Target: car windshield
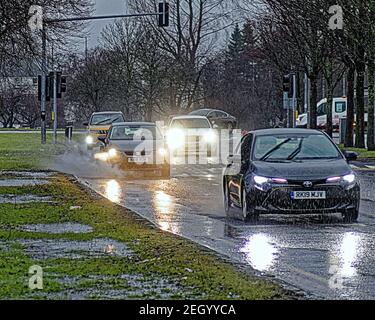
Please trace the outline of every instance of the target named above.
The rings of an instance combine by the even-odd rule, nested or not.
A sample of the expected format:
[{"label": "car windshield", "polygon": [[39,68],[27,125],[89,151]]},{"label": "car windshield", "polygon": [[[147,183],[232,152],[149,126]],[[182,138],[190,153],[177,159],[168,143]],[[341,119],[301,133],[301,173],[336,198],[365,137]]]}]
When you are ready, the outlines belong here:
[{"label": "car windshield", "polygon": [[301,134],[299,135],[280,135],[260,136],[256,138],[253,153],[253,159],[263,161],[275,161],[304,160],[327,159],[337,159],[342,157],[335,145],[325,136],[320,134]]},{"label": "car windshield", "polygon": [[117,113],[115,114],[99,114],[93,115],[91,120],[90,125],[109,125],[113,123],[125,122],[123,121],[125,121],[122,115]]},{"label": "car windshield", "polygon": [[190,113],[190,115],[203,116],[207,116],[210,111],[211,110],[207,110],[203,109],[201,110],[197,110]]},{"label": "car windshield", "polygon": [[210,128],[210,124],[209,124],[208,120],[204,119],[175,119],[177,120],[173,120],[171,124],[171,128],[191,129]]},{"label": "car windshield", "polygon": [[160,131],[157,127],[153,126],[114,126],[111,130],[110,136],[110,140],[162,140],[162,135]]}]

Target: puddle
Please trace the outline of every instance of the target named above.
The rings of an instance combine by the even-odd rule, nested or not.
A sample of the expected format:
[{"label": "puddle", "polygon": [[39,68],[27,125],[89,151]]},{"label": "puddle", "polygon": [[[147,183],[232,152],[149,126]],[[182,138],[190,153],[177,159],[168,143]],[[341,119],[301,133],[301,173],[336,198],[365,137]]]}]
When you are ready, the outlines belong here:
[{"label": "puddle", "polygon": [[81,258],[94,257],[94,258],[107,256],[124,257],[130,257],[134,255],[133,251],[128,248],[124,243],[109,239],[94,239],[90,241],[77,241],[56,239],[23,239],[18,241],[25,246],[26,253],[33,259],[39,260],[43,259],[56,258],[83,259]]},{"label": "puddle", "polygon": [[18,227],[19,230],[29,232],[45,233],[54,234],[74,233],[76,234],[85,233],[89,233],[93,231],[93,228],[87,225],[80,224],[76,223],[59,223],[57,224],[41,224],[25,225]]},{"label": "puddle", "polygon": [[1,176],[2,175],[16,177],[30,178],[37,179],[45,179],[50,177],[55,173],[49,172],[43,172],[15,171],[0,171],[0,178]]},{"label": "puddle", "polygon": [[[202,294],[197,297],[197,294],[194,294],[192,288],[183,287],[176,282],[162,278],[154,278],[152,279],[146,278],[141,274],[123,274],[116,276],[106,276],[90,275],[83,277],[59,277],[58,274],[54,280],[62,284],[66,289],[56,294],[49,294],[48,297],[54,299],[61,299],[82,300],[91,298],[108,299],[134,299],[140,297],[147,297],[147,299],[171,299],[177,295],[184,298],[203,298]],[[77,286],[83,279],[85,288],[68,288]],[[116,288],[111,284],[116,281]]]},{"label": "puddle", "polygon": [[45,180],[37,179],[0,179],[0,187],[13,187],[32,186],[48,184],[49,182]]},{"label": "puddle", "polygon": [[0,204],[3,203],[9,203],[16,204],[29,203],[40,202],[49,203],[53,202],[51,197],[42,197],[31,195],[0,195]]}]

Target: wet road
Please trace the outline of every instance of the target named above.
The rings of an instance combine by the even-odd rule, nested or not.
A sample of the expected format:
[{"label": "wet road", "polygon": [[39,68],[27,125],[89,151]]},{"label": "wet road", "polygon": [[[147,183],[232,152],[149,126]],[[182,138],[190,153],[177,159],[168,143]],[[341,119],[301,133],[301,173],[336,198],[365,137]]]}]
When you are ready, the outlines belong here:
[{"label": "wet road", "polygon": [[[362,201],[360,218],[357,224],[344,224],[340,215],[327,217],[309,216],[262,216],[256,225],[239,221],[233,217],[227,218],[222,206],[221,175],[222,169],[214,166],[179,166],[174,168],[172,181],[115,179],[89,178],[81,176],[80,180],[112,201],[121,204],[145,217],[162,229],[191,239],[231,259],[232,261],[250,266],[259,273],[270,275],[306,292],[316,298],[329,299],[375,299],[375,202]],[[363,187],[363,199],[375,199],[375,173],[363,170],[359,174]]]}]

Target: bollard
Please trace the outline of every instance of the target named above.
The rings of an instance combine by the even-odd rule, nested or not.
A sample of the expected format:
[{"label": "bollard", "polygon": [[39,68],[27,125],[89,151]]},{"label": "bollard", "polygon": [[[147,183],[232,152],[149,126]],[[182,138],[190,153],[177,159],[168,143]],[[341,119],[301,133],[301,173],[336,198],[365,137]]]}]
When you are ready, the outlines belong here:
[{"label": "bollard", "polygon": [[65,129],[65,135],[68,140],[72,140],[73,131],[73,127],[71,124],[69,127],[68,125]]},{"label": "bollard", "polygon": [[341,118],[340,119],[339,128],[340,144],[344,144],[345,142],[345,138],[347,122],[347,118],[345,117]]}]

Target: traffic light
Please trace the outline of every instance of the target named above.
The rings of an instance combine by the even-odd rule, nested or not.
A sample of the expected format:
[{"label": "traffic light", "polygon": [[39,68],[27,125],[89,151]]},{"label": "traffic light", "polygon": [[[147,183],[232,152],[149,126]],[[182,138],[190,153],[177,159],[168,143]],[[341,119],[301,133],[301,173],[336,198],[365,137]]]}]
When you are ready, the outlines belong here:
[{"label": "traffic light", "polygon": [[67,91],[67,76],[61,76],[60,88],[61,92],[62,93],[66,93]]},{"label": "traffic light", "polygon": [[57,72],[57,98],[61,99],[62,98],[62,94],[67,92],[67,77],[62,75],[62,72]]},{"label": "traffic light", "polygon": [[169,3],[164,1],[159,3],[159,9],[158,22],[158,26],[161,27],[168,27],[169,25]]},{"label": "traffic light", "polygon": [[[46,101],[49,102],[51,97],[50,90],[50,78],[48,75],[45,80],[46,92]],[[38,101],[41,101],[42,91],[42,76],[40,75],[38,75]]]},{"label": "traffic light", "polygon": [[294,76],[291,74],[287,75],[286,74],[283,78],[283,91],[284,93],[288,93],[288,98],[293,98],[294,92]]}]

